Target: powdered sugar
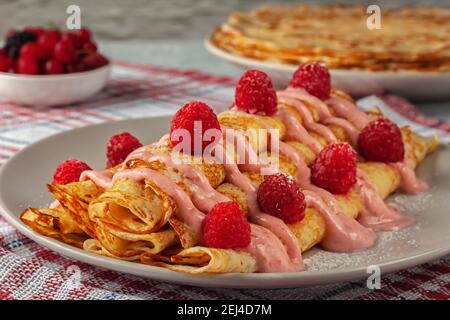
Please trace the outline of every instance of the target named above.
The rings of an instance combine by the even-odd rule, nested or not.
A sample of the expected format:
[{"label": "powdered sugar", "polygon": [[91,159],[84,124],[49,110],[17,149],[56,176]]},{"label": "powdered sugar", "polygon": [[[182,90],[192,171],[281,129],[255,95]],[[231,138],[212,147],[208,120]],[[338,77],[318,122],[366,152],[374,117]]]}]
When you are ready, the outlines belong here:
[{"label": "powdered sugar", "polygon": [[377,264],[408,255],[414,250],[418,250],[422,243],[421,231],[424,219],[423,215],[426,209],[429,209],[433,204],[435,200],[432,193],[425,193],[414,196],[397,194],[390,198],[388,202],[397,209],[408,214],[417,220],[416,225],[396,231],[384,232],[378,233],[378,237],[376,245],[372,248],[364,251],[349,253],[337,253],[325,251],[319,248],[315,248],[305,253],[304,260],[308,271],[323,271],[347,268],[362,267]]}]

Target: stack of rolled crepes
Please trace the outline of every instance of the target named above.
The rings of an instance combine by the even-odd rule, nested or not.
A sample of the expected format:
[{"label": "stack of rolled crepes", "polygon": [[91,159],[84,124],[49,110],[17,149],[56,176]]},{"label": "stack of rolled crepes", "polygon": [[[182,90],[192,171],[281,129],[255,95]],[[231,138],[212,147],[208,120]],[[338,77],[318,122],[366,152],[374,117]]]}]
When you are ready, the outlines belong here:
[{"label": "stack of rolled crepes", "polygon": [[[436,139],[419,136],[406,127],[401,129],[405,150],[405,160],[400,163],[367,162],[359,155],[357,164],[358,180],[348,193],[335,195],[310,183],[310,165],[325,146],[338,142],[347,142],[356,148],[357,135],[371,121],[383,115],[375,108],[368,114],[357,108],[353,100],[343,92],[333,89],[330,98],[324,101],[299,88],[291,87],[277,93],[277,112],[271,116],[251,114],[233,108],[218,115],[222,130],[231,133],[216,144],[229,161],[223,164],[216,159],[208,159],[174,152],[168,134],[159,141],[135,150],[120,165],[101,171],[86,171],[81,174],[80,181],[62,185],[49,183],[48,188],[58,201],[49,208],[40,209],[30,208],[21,213],[22,221],[39,233],[97,254],[190,273],[271,272],[293,272],[305,270],[301,254],[318,243],[325,251],[350,252],[369,248],[376,243],[376,230],[394,230],[414,224],[414,220],[389,207],[383,200],[397,189],[410,193],[426,191],[426,184],[415,176],[414,169],[438,144]],[[250,164],[237,158],[266,156],[276,152],[280,156],[277,170],[295,179],[305,195],[307,207],[304,218],[297,223],[289,224],[260,210],[256,201],[256,192],[264,177],[261,171],[265,164]],[[216,203],[235,200],[246,214],[251,227],[251,243],[246,249],[224,249],[207,247],[202,239],[202,221]],[[260,136],[253,132],[271,132],[270,128],[278,130],[279,139],[276,150],[269,144],[259,143]],[[244,155],[232,150],[242,144],[246,145]]]}]

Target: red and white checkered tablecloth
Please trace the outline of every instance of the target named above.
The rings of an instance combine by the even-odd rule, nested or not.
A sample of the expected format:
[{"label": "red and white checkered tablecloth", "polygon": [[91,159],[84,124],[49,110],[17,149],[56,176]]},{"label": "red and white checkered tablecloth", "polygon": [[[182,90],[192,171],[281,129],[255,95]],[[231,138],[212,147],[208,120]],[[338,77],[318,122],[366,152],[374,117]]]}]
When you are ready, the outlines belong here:
[{"label": "red and white checkered tablecloth", "polygon": [[[450,299],[450,256],[414,268],[383,276],[380,290],[370,290],[366,288],[366,281],[362,281],[306,288],[275,290],[247,290],[194,288],[145,279],[95,267],[66,258],[39,245],[21,234],[0,217],[0,299],[241,299],[434,299]],[[105,89],[93,98],[83,103],[55,108],[38,109],[6,103],[0,104],[0,165],[18,150],[33,142],[51,134],[90,124],[121,119],[174,113],[183,104],[194,99],[205,101],[218,110],[222,110],[231,104],[235,80],[225,77],[212,76],[195,71],[172,69],[146,65],[134,65],[126,63],[115,63],[110,81]],[[409,105],[392,97],[386,100],[392,105],[388,111],[395,113],[408,121],[413,121],[427,127],[450,132],[450,125],[436,119],[426,118]],[[77,273],[78,281],[74,281],[74,269]]]}]

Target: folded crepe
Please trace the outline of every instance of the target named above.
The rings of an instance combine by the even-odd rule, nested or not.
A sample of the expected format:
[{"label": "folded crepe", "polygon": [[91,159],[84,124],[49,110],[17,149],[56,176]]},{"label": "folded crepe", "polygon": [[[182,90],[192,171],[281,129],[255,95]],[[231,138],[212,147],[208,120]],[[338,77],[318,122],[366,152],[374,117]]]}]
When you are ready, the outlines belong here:
[{"label": "folded crepe", "polygon": [[150,181],[143,183],[127,179],[121,179],[116,182],[89,205],[89,219],[95,222],[104,228],[118,232],[127,232],[137,234],[148,234],[164,227],[177,208],[175,202],[165,193],[160,190],[155,184]]},{"label": "folded crepe", "polygon": [[[193,247],[199,240],[198,235],[181,219],[177,218],[180,208],[170,195],[164,192],[152,181],[148,179],[141,181],[124,178],[113,182],[110,188],[89,204],[89,218],[96,226],[94,232],[96,241],[90,241],[84,246],[87,250],[121,258],[136,259],[142,252],[157,253],[180,243],[183,248]],[[124,166],[125,170],[151,169],[166,177],[190,197],[195,198],[200,196],[197,192],[195,183],[191,180],[200,176],[204,178],[206,183],[215,186],[222,182],[224,178],[223,168],[215,163],[206,163],[198,160],[188,172],[191,176],[185,176],[186,172],[180,173],[178,169],[187,167],[172,167],[171,149],[149,146],[140,150],[139,159],[129,159],[125,161]],[[184,159],[184,161],[193,161],[193,159]],[[183,155],[178,155],[182,158],[187,158]]]},{"label": "folded crepe", "polygon": [[88,209],[90,202],[99,196],[104,190],[91,181],[82,181],[66,184],[68,185],[50,184],[47,185],[48,189],[55,197],[68,215],[77,223],[78,227],[88,235],[92,237],[94,233],[93,232],[91,222],[88,215]]},{"label": "folded crepe", "polygon": [[176,254],[168,256],[164,255],[156,255],[145,253],[141,255],[141,262],[145,264],[162,267],[175,271],[179,271],[193,274],[208,273],[248,273],[257,271],[257,266],[255,258],[248,253],[235,250],[201,247],[197,246],[195,247],[187,248]]},{"label": "folded crepe", "polygon": [[82,248],[85,240],[89,238],[87,234],[79,227],[77,222],[71,218],[71,216],[62,208],[53,209],[45,208],[41,209],[33,208],[27,208],[20,216],[21,221],[40,234],[47,236],[66,243],[77,247]]},{"label": "folded crepe", "polygon": [[[240,130],[244,135],[251,128],[271,128],[276,129],[283,128],[279,132],[282,140],[291,134],[284,128],[283,121],[279,117],[255,116],[234,110],[222,112],[218,117],[219,122],[229,128]],[[400,175],[397,168],[389,164],[377,162],[358,162],[357,167],[366,174],[368,179],[380,197],[384,199],[400,187]],[[288,225],[297,238],[303,252],[321,242],[326,232],[325,221],[315,208],[307,208],[304,219],[298,223]],[[437,140],[433,138],[426,138],[414,133],[409,127],[405,127],[401,129],[405,147],[405,158],[409,166],[415,168],[427,155],[435,150],[437,146]],[[356,219],[364,209],[364,201],[362,197],[357,191],[355,186],[347,194],[339,195],[333,195],[343,213],[347,216]],[[240,204],[241,208],[246,212],[248,211],[246,193],[239,188],[227,182],[216,189]],[[312,148],[303,142],[290,140],[285,140],[284,143],[288,144],[302,159],[306,165],[310,165],[316,156]],[[284,154],[279,154],[279,170],[288,175],[295,177],[301,173],[293,161]],[[350,138],[346,134],[344,129],[334,124],[328,125],[340,142],[350,142]],[[245,175],[250,179],[255,187],[259,186],[265,178],[260,172],[244,171]],[[282,103],[278,108],[283,108],[294,115],[299,123],[303,123],[299,113],[291,106]],[[327,142],[325,138],[314,132],[308,132],[321,147],[325,146]],[[247,140],[257,153],[262,151],[252,135],[246,135]],[[312,105],[308,103],[308,109],[312,117],[317,120],[318,116],[317,111]],[[381,115],[378,110],[373,110],[372,115],[376,117]],[[352,99],[340,92],[334,92],[347,99]]]},{"label": "folded crepe", "polygon": [[178,237],[175,231],[169,227],[158,231],[145,234],[139,234],[108,228],[107,226],[95,225],[94,228],[95,234],[95,238],[86,240],[83,245],[83,248],[88,251],[99,254],[125,260],[138,260],[140,255],[145,252],[150,253],[158,253],[166,249],[179,243]]}]

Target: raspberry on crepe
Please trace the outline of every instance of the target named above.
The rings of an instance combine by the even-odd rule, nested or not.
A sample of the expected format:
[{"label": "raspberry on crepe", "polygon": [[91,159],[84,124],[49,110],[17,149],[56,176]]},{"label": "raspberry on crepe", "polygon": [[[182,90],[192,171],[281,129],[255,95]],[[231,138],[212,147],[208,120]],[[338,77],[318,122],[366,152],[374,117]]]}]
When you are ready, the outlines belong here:
[{"label": "raspberry on crepe", "polygon": [[238,203],[230,201],[231,202],[222,202],[215,205],[210,211],[203,222],[203,239],[208,247],[227,249],[240,248],[246,248],[251,242],[250,226],[243,211],[240,208]]},{"label": "raspberry on crepe", "polygon": [[53,176],[53,183],[58,184],[64,184],[64,185],[69,183],[78,181],[80,176],[83,171],[92,169],[85,163],[81,161],[73,159],[68,159],[70,160],[66,160],[58,165]]},{"label": "raspberry on crepe", "polygon": [[357,157],[356,151],[347,143],[336,143],[325,147],[314,161],[311,167],[311,180],[314,184],[335,194],[343,194],[348,192],[352,186],[356,183],[357,169],[356,161]]},{"label": "raspberry on crepe", "polygon": [[138,148],[142,146],[141,142],[134,136],[127,132],[122,132],[124,133],[117,134],[111,137],[107,145],[107,168],[113,167],[119,164],[124,161],[127,156],[133,151]]},{"label": "raspberry on crepe", "polygon": [[252,114],[272,116],[277,110],[277,96],[270,77],[264,72],[256,70],[247,70],[241,77],[238,82],[235,92],[235,104],[239,110]]},{"label": "raspberry on crepe", "polygon": [[[191,155],[201,155],[206,147],[212,142],[204,137],[207,130],[214,129],[221,133],[221,128],[216,115],[212,109],[205,103],[198,101],[194,101],[185,105],[180,109],[177,112],[171,120],[170,135],[171,144],[174,147],[181,143],[183,147],[183,152],[187,151],[185,147],[189,147]],[[182,140],[185,138],[180,130],[187,130],[190,136],[190,143]]]},{"label": "raspberry on crepe", "polygon": [[290,87],[297,88],[301,88],[305,90],[310,94],[322,100],[326,100],[330,98],[331,90],[331,79],[330,74],[327,68],[316,62],[312,62],[301,65],[293,75],[290,83]]},{"label": "raspberry on crepe", "polygon": [[306,203],[304,195],[297,184],[294,180],[281,173],[267,176],[258,188],[257,198],[260,209],[267,213],[275,216],[281,219],[286,223],[295,223],[301,221],[305,216]]},{"label": "raspberry on crepe", "polygon": [[404,160],[405,151],[403,142],[401,132],[397,125],[388,119],[383,117],[369,123],[361,132],[358,139],[358,146],[360,151],[366,160],[382,162],[400,162]]}]

